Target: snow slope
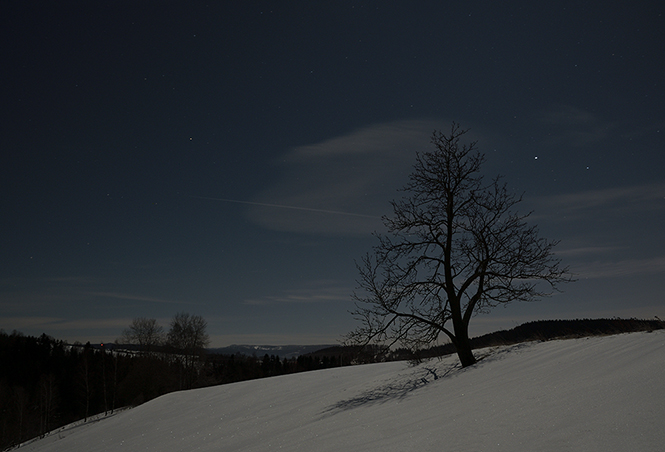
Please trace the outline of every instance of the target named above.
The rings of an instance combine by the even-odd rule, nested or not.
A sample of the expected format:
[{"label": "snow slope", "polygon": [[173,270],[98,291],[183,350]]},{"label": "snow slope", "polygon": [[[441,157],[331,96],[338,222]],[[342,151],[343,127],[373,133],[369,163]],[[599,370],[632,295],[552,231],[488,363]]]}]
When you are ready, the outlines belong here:
[{"label": "snow slope", "polygon": [[357,366],[276,377],[202,389],[172,393],[101,421],[56,433],[21,447],[21,451],[91,452],[96,451],[376,451],[665,451],[665,330],[648,332],[514,345],[476,351],[483,359],[475,366],[461,370],[454,355],[412,367],[403,362]]}]

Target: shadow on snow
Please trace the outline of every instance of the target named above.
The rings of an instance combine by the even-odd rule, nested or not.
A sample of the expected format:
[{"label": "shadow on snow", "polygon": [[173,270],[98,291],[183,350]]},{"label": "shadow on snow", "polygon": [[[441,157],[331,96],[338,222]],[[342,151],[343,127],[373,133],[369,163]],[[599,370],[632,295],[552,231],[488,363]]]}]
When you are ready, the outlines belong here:
[{"label": "shadow on snow", "polygon": [[394,380],[386,382],[372,389],[363,392],[357,396],[337,402],[324,410],[321,415],[330,416],[340,412],[354,409],[360,407],[394,401],[399,401],[405,398],[412,392],[417,390],[434,381],[448,379],[476,369],[495,361],[503,359],[507,354],[519,352],[524,348],[531,346],[533,342],[528,342],[510,346],[480,350],[477,354],[477,363],[466,368],[462,368],[455,356],[455,363],[450,363],[448,357],[438,358],[439,362],[434,358],[425,363],[415,366],[411,373],[396,375]]}]

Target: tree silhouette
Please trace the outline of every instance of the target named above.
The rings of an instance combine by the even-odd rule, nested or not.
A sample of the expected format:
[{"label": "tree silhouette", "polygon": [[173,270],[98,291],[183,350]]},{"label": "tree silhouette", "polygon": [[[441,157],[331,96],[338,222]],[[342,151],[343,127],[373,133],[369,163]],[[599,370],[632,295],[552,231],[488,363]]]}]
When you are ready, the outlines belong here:
[{"label": "tree silhouette", "polygon": [[476,143],[462,144],[460,140],[466,132],[453,122],[449,135],[436,131],[432,137],[434,151],[417,155],[413,173],[404,189],[406,196],[392,203],[394,215],[383,219],[388,235],[376,235],[380,243],[358,263],[360,277],[354,314],[362,325],[348,336],[347,344],[364,344],[380,342],[400,343],[413,349],[434,343],[443,332],[455,346],[463,367],[476,363],[469,340],[468,325],[473,315],[512,301],[528,301],[550,294],[558,284],[571,280],[567,267],[563,269],[551,250],[559,243],[540,238],[537,228],[526,224],[528,214],[519,214],[513,209],[522,199],[509,192],[499,176],[487,182],[479,173],[485,157],[476,150]]},{"label": "tree silhouette", "polygon": [[203,356],[205,352],[205,348],[209,342],[209,335],[206,333],[207,323],[202,317],[182,312],[176,314],[171,321],[170,329],[167,336],[167,344],[182,358],[182,362],[184,369],[180,379],[182,388],[192,388],[196,372],[195,364],[197,360]]},{"label": "tree silhouette", "polygon": [[119,343],[139,345],[142,352],[149,355],[153,353],[157,347],[163,344],[164,340],[164,336],[163,327],[158,324],[156,319],[152,318],[150,319],[142,317],[138,317],[133,319],[129,327],[123,331],[122,336],[116,341]]}]

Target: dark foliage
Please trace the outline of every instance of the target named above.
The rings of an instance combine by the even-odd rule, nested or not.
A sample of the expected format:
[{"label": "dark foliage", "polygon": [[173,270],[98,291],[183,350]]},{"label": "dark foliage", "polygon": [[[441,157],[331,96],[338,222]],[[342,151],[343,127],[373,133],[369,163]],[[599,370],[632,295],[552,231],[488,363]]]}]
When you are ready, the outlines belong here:
[{"label": "dark foliage", "polygon": [[138,404],[173,390],[178,381],[172,376],[177,374],[177,365],[166,360],[146,357],[127,351],[117,351],[101,345],[81,344],[70,345],[46,335],[38,337],[25,336],[15,331],[10,335],[0,330],[0,451],[31,438],[45,435],[50,431],[60,426],[101,413],[110,413],[120,407]]},{"label": "dark foliage", "polygon": [[[525,323],[509,330],[503,330],[472,338],[471,343],[473,349],[477,349],[494,346],[515,344],[530,341],[544,341],[548,340],[617,334],[630,332],[651,331],[665,328],[665,322],[659,320],[627,319],[613,318],[610,319],[543,320]],[[451,343],[414,352],[404,349],[397,350],[390,354],[390,359],[399,360],[416,360],[447,355],[455,353],[455,347]]]},{"label": "dark foliage", "polygon": [[[46,335],[31,337],[15,331],[11,335],[0,330],[0,451],[32,438],[42,436],[63,425],[101,413],[110,413],[121,407],[138,405],[161,395],[182,389],[185,375],[187,388],[201,387],[339,366],[342,361],[341,356],[333,355],[301,356],[287,360],[275,355],[253,356],[242,355],[200,354],[183,359],[182,350],[175,350],[167,345],[153,347],[148,354],[141,346],[108,344],[80,344],[70,345]],[[350,358],[343,363],[350,364]]]}]

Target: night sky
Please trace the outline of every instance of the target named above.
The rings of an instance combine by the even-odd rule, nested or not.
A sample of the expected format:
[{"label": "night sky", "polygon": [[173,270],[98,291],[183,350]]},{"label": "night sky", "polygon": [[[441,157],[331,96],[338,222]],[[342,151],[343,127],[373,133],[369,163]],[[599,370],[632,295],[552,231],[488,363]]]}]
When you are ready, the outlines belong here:
[{"label": "night sky", "polygon": [[357,277],[355,262],[376,243],[371,231],[382,231],[381,215],[387,214],[413,167],[416,152],[431,150],[430,137],[434,129],[448,131],[455,120],[488,158],[483,171],[489,178],[501,173],[512,190],[524,194],[523,211],[534,210],[531,219],[546,238],[562,240],[555,251],[579,280],[548,299],[498,309],[471,321],[473,336],[537,319],[612,317],[665,318],[665,4],[660,1],[547,2],[439,1],[316,2],[146,1],[4,1],[0,7],[1,90],[0,157],[0,329],[73,341],[114,341],[136,316],[155,318],[167,329],[170,318],[180,310],[205,317],[213,347],[234,344],[333,344],[356,325],[349,313]]}]

